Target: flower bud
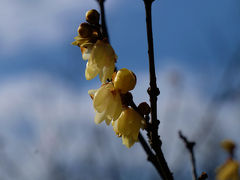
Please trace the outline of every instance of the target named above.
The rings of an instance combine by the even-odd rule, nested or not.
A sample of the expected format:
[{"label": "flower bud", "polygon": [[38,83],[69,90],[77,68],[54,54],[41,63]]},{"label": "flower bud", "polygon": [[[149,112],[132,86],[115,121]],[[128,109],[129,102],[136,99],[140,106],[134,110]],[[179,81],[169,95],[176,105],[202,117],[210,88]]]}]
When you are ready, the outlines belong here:
[{"label": "flower bud", "polygon": [[150,114],[151,110],[150,106],[145,102],[143,102],[139,104],[138,107],[139,111],[144,115],[146,115]]},{"label": "flower bud", "polygon": [[90,24],[86,23],[81,23],[79,27],[78,28],[78,33],[80,37],[84,38],[88,38],[92,36],[93,30]]},{"label": "flower bud", "polygon": [[92,24],[96,24],[95,25],[99,24],[99,22],[100,14],[94,9],[87,11],[86,14],[86,21]]},{"label": "flower bud", "polygon": [[115,77],[113,82],[114,84],[115,89],[121,90],[119,91],[123,94],[124,94],[133,89],[134,89],[134,88],[136,84],[136,78],[135,74],[131,71],[125,68],[121,69],[117,72],[117,73]]},{"label": "flower bud", "polygon": [[232,153],[235,148],[235,143],[233,141],[229,140],[225,140],[221,142],[221,147],[225,150],[230,153]]}]

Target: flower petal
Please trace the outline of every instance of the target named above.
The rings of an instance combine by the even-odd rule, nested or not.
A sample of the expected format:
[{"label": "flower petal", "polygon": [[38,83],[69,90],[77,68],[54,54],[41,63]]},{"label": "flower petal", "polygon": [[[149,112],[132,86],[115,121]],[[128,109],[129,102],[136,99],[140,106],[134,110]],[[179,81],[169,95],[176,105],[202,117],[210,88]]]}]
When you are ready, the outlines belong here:
[{"label": "flower petal", "polygon": [[87,80],[90,80],[97,76],[99,70],[98,69],[96,65],[94,64],[89,63],[91,62],[87,62],[85,72],[85,76]]},{"label": "flower petal", "polygon": [[106,112],[104,111],[100,113],[96,112],[95,118],[94,121],[96,124],[99,124],[106,119]]}]

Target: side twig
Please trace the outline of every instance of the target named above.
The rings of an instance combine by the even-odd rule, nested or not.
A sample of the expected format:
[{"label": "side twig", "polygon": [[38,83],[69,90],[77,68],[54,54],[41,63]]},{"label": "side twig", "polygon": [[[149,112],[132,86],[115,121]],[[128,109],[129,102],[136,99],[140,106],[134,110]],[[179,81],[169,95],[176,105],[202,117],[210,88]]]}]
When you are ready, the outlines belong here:
[{"label": "side twig", "polygon": [[179,136],[183,141],[184,142],[187,149],[189,151],[191,160],[192,168],[193,179],[195,180],[199,179],[197,177],[196,165],[196,162],[193,149],[195,145],[195,142],[192,142],[188,141],[188,139],[183,135],[181,131],[179,131]]},{"label": "side twig", "polygon": [[150,144],[152,148],[156,153],[156,155],[159,161],[162,171],[162,177],[163,179],[172,180],[173,178],[172,174],[168,166],[162,151],[161,147],[162,143],[158,134],[158,127],[160,122],[157,118],[157,97],[160,93],[156,83],[156,75],[155,71],[154,54],[153,42],[152,25],[152,14],[151,10],[152,6],[152,2],[155,0],[144,0],[145,7],[146,13],[146,25],[147,29],[148,49],[149,62],[150,82],[150,86],[148,89],[148,93],[150,97],[151,113],[151,125],[148,131],[148,135]]}]

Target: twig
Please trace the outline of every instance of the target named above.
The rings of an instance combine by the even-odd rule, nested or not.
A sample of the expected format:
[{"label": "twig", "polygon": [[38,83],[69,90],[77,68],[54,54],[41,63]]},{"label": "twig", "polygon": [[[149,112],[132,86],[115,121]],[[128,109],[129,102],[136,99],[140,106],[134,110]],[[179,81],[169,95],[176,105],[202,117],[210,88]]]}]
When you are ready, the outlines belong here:
[{"label": "twig", "polygon": [[105,15],[104,4],[105,0],[95,0],[99,3],[101,16],[101,21],[102,33],[103,37],[107,38],[108,42],[109,41],[109,37],[107,28],[106,23]]},{"label": "twig", "polygon": [[193,149],[195,144],[195,142],[191,142],[187,140],[187,138],[183,135],[181,131],[179,131],[179,136],[183,141],[184,142],[186,147],[190,154],[191,161],[192,167],[193,179],[195,180],[199,179],[197,177],[196,165],[196,162]]},{"label": "twig", "polygon": [[156,153],[156,155],[158,158],[162,171],[162,178],[170,180],[173,179],[172,173],[171,172],[168,166],[162,151],[161,147],[162,143],[158,134],[158,127],[160,122],[157,118],[157,97],[160,93],[156,83],[156,77],[154,59],[153,37],[152,32],[152,17],[151,12],[152,2],[155,0],[144,0],[145,7],[146,13],[146,25],[147,29],[148,49],[149,62],[150,82],[150,86],[148,89],[148,93],[150,97],[151,113],[151,124],[150,128],[148,132],[149,141],[152,148]]},{"label": "twig", "polygon": [[147,156],[148,161],[149,161],[153,164],[160,176],[162,176],[162,172],[161,174],[162,171],[158,161],[156,157],[153,153],[149,146],[148,145],[146,141],[140,132],[139,133],[138,138],[141,145],[145,151],[148,157]]}]

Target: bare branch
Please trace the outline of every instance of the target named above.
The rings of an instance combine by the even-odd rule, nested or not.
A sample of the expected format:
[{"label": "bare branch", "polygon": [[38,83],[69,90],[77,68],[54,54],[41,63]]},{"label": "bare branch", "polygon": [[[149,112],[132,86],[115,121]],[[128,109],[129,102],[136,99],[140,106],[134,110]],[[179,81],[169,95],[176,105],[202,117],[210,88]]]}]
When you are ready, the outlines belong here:
[{"label": "bare branch", "polygon": [[193,149],[195,144],[195,142],[192,142],[188,141],[188,139],[183,135],[181,131],[179,131],[179,136],[183,141],[184,142],[186,147],[190,154],[191,161],[192,167],[193,179],[195,180],[199,179],[197,177],[196,165],[196,162]]},{"label": "bare branch", "polygon": [[162,171],[162,178],[171,180],[173,177],[171,172],[168,166],[162,151],[161,147],[162,143],[158,134],[158,127],[160,122],[157,118],[157,97],[160,93],[156,83],[156,75],[155,71],[154,54],[153,42],[152,23],[152,17],[151,12],[152,4],[153,0],[144,0],[145,7],[146,13],[146,24],[147,30],[148,48],[149,64],[150,82],[150,86],[148,89],[148,93],[150,97],[151,113],[151,125],[148,130],[148,135],[150,144],[152,148],[156,153],[156,155],[159,161]]}]

